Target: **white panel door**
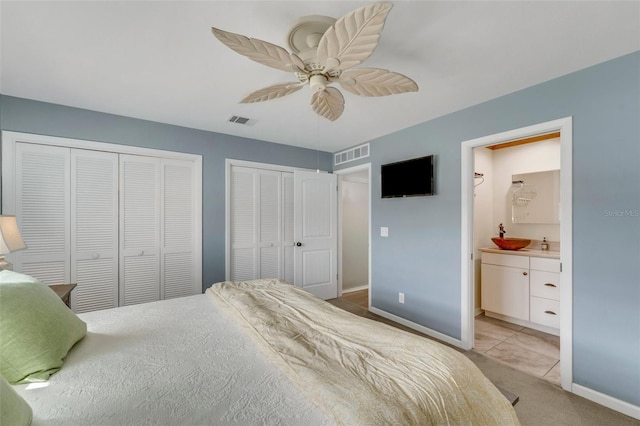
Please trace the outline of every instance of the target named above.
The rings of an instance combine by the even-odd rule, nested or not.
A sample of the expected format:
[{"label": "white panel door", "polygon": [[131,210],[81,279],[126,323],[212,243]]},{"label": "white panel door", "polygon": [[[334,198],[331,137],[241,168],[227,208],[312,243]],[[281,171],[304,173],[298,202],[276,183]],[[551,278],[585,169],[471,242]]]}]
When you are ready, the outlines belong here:
[{"label": "white panel door", "polygon": [[76,283],[77,287],[72,293],[72,307],[76,313],[118,307],[118,154],[96,151],[71,149],[71,282]]},{"label": "white panel door", "polygon": [[119,234],[120,256],[120,285],[119,300],[121,306],[154,301],[162,298],[160,287],[160,158],[129,155],[120,155],[120,221]]},{"label": "white panel door", "polygon": [[25,143],[16,143],[15,155],[16,159],[15,170],[15,212],[23,239],[27,245],[27,249],[16,253],[9,258],[14,264],[14,270],[33,276],[47,284],[66,283],[70,282],[69,258],[70,254],[70,192],[69,188],[70,170],[70,149]]},{"label": "white panel door", "polygon": [[337,182],[336,175],[323,173],[300,171],[294,171],[294,224],[296,243],[294,256],[295,260],[294,285],[303,289],[323,299],[337,298]]},{"label": "white panel door", "polygon": [[195,208],[194,167],[191,161],[170,160],[164,159],[162,163],[162,199],[161,254],[161,290],[165,299],[202,293],[201,283],[197,277],[195,253]]}]

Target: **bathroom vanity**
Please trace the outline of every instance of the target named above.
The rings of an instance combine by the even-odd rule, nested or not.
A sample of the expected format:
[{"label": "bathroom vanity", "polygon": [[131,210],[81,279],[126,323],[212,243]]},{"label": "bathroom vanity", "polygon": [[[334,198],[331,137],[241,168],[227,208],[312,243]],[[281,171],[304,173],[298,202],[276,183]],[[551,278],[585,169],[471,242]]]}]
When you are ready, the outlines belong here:
[{"label": "bathroom vanity", "polygon": [[528,249],[514,251],[495,248],[481,248],[481,308],[485,311],[485,315],[559,336],[560,322],[560,253],[555,251],[547,251]]}]

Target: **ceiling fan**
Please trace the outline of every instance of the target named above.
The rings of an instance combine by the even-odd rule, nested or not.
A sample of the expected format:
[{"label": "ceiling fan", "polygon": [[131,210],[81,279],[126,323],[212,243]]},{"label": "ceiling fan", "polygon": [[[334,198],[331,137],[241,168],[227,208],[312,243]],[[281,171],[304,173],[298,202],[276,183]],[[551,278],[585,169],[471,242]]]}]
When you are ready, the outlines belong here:
[{"label": "ceiling fan", "polygon": [[313,91],[311,102],[312,110],[327,119],[333,121],[340,117],[344,110],[344,98],[341,92],[334,87],[328,87],[333,83],[338,83],[345,91],[362,96],[381,96],[418,91],[418,86],[413,80],[399,73],[377,68],[352,68],[360,64],[370,56],[376,47],[387,16],[392,7],[392,3],[383,2],[367,5],[352,11],[338,19],[317,15],[306,16],[298,20],[288,34],[288,43],[292,52],[271,43],[228,32],[212,27],[213,35],[229,48],[252,60],[273,68],[288,72],[294,72],[298,81],[269,86],[251,93],[242,99],[240,103],[250,103],[266,101],[286,96],[299,90],[308,83]]}]

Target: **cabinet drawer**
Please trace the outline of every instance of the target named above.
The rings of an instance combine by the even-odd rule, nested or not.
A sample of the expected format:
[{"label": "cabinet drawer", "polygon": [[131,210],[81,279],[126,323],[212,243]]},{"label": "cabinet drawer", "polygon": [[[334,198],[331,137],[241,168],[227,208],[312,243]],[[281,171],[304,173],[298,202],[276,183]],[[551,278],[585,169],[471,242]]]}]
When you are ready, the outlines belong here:
[{"label": "cabinet drawer", "polygon": [[560,300],[560,275],[559,273],[531,270],[530,273],[530,295],[558,301]]},{"label": "cabinet drawer", "polygon": [[535,270],[542,271],[555,272],[560,273],[560,260],[558,259],[543,258],[535,257],[530,257],[530,269]]},{"label": "cabinet drawer", "polygon": [[539,324],[560,329],[560,305],[559,301],[535,297],[530,297],[530,321]]},{"label": "cabinet drawer", "polygon": [[516,268],[529,269],[529,257],[527,256],[512,255],[491,253],[482,253],[482,257],[481,260],[483,264],[488,264],[511,267]]}]

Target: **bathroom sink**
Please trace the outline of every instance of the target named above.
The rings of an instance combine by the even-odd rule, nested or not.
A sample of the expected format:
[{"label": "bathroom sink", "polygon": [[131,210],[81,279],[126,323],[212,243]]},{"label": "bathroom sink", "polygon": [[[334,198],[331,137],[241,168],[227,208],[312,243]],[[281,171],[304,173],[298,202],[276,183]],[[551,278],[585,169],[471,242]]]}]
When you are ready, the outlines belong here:
[{"label": "bathroom sink", "polygon": [[496,245],[502,249],[507,250],[519,250],[526,247],[531,243],[531,239],[515,238],[508,238],[492,237],[491,239]]}]

